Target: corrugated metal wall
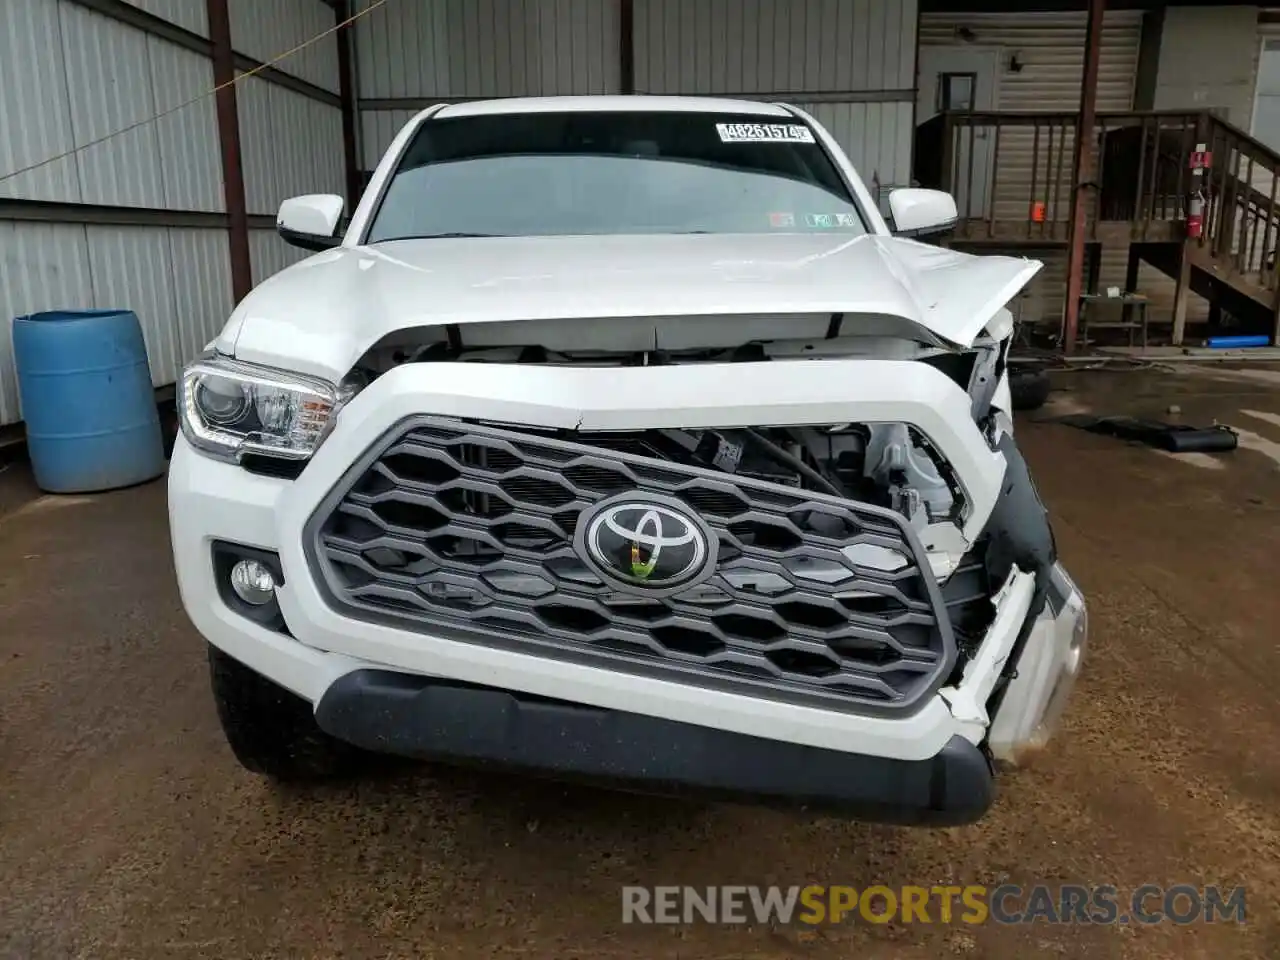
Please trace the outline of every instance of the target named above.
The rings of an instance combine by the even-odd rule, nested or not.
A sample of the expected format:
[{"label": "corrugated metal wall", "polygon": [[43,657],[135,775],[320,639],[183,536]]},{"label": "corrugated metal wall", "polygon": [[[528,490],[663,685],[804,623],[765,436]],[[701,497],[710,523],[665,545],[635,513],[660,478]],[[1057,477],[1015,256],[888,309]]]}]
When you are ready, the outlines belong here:
[{"label": "corrugated metal wall", "polygon": [[[217,214],[225,210],[214,100],[209,97],[150,123],[155,115],[213,90],[213,73],[208,57],[68,0],[0,0],[0,176],[142,122],[137,128],[0,184],[0,198],[179,212]],[[227,228],[164,225],[164,214],[147,214],[153,225],[106,226],[101,224],[6,221],[0,213],[0,425],[20,419],[8,318],[51,309],[130,308],[140,316],[155,385],[172,384],[181,369],[220,329],[233,305]],[[344,191],[340,109],[255,77],[238,92],[250,213],[274,213],[281,199],[296,193]],[[241,53],[265,61],[334,25],[333,9],[319,0],[231,0],[233,40]],[[277,67],[328,91],[337,91],[336,41],[329,38]],[[133,5],[202,37],[207,34],[206,0],[133,0]],[[301,257],[269,231],[254,231],[251,244],[255,282]]]},{"label": "corrugated metal wall", "polygon": [[[915,56],[916,2],[909,0],[636,0],[634,43],[637,92],[661,94],[737,94],[790,101],[809,111],[838,137],[868,181],[876,177],[885,185],[909,183]],[[618,0],[416,0],[375,10],[357,29],[357,60],[361,101],[381,101],[381,109],[363,109],[361,163],[370,170],[399,130],[420,106],[432,99],[618,92],[620,82]]]},{"label": "corrugated metal wall", "polygon": [[[995,110],[1072,111],[1079,110],[1086,24],[1085,12],[1019,12],[1015,13],[923,13],[920,19],[920,47],[996,47],[1004,54],[995,87]],[[1142,13],[1137,11],[1109,11],[1105,14],[1099,67],[1098,108],[1099,112],[1132,110],[1140,41]],[[1001,133],[995,203],[998,218],[1025,218],[1030,203],[1033,144],[1032,132],[1007,130]],[[1029,253],[1025,250],[1007,251],[1044,260],[1045,268],[1034,283],[1027,318],[1039,311],[1044,322],[1060,322],[1065,293],[1067,258],[1066,250],[1047,248]],[[1101,284],[1123,284],[1127,259],[1126,249],[1105,250],[1101,273]],[[1071,152],[1074,140],[1073,132],[1065,138],[1066,158],[1056,196],[1063,198],[1054,214],[1063,221],[1069,220]],[[1006,69],[1007,56],[1015,52],[1022,67],[1017,73]],[[1036,184],[1043,184],[1046,173],[1042,154]],[[1043,132],[1039,150],[1046,149]]]},{"label": "corrugated metal wall", "polygon": [[856,92],[912,89],[914,85],[916,4],[837,0],[637,0],[635,7],[636,85],[640,92],[666,94],[775,94],[807,91]]},{"label": "corrugated metal wall", "polygon": [[312,193],[344,193],[341,115],[340,110],[255,77],[249,77],[239,83],[237,100],[248,213],[274,215],[283,200],[296,195]]},{"label": "corrugated metal wall", "polygon": [[[90,305],[93,301],[85,230],[84,226],[14,223],[0,221],[0,250],[5,252],[0,258],[0,308],[7,318],[64,305]],[[20,420],[18,384],[14,373],[11,332],[7,319],[5,335],[0,337],[0,425]]]},{"label": "corrugated metal wall", "polygon": [[1255,71],[1259,45],[1259,10],[1255,5],[1229,4],[1170,7],[1163,14],[1156,81],[1153,91],[1153,109],[1181,109],[1194,106],[1214,110],[1234,125],[1248,130],[1252,119]]},{"label": "corrugated metal wall", "polygon": [[[0,4],[0,173],[18,170],[76,146],[71,123],[60,21],[60,6],[47,0],[6,0]],[[0,197],[19,197],[36,200],[80,202],[78,158],[70,157],[0,183]]]},{"label": "corrugated metal wall", "polygon": [[911,105],[902,103],[808,103],[799,96],[786,99],[807,112],[828,129],[845,150],[870,189],[880,186],[880,206],[883,212],[887,211],[887,191],[893,187],[909,185],[913,130]]},{"label": "corrugated metal wall", "polygon": [[[225,203],[221,182],[220,151],[213,100],[204,100],[163,116],[150,126],[157,143],[163,187],[163,196],[157,206],[167,209],[224,211]],[[148,38],[155,113],[172,110],[211,89],[214,80],[210,63],[199,55],[154,38]]]},{"label": "corrugated metal wall", "polygon": [[[20,168],[97,139],[209,90],[213,74],[206,59],[64,0],[4,0],[0,8],[0,173]],[[223,210],[215,113],[211,99],[62,160],[0,184],[0,196],[45,201],[206,210]]]},{"label": "corrugated metal wall", "polygon": [[[320,0],[228,0],[233,49],[260,61],[267,61],[335,27],[334,9]],[[275,65],[278,69],[334,93],[338,92],[338,60],[336,42],[322,42],[310,45]]]},{"label": "corrugated metal wall", "polygon": [[[248,213],[274,216],[282,200],[306,193],[346,194],[340,107],[318,101],[255,76],[238,84],[237,102]],[[269,60],[334,27],[334,9],[319,0],[228,0],[234,49],[261,61]],[[337,45],[330,37],[275,64],[277,68],[335,94],[339,88]],[[271,230],[252,230],[249,237],[254,284],[306,256],[306,252],[291,248]]]},{"label": "corrugated metal wall", "polygon": [[[248,213],[274,216],[283,200],[302,194],[328,193],[345,195],[341,110],[253,76],[238,84],[238,112]],[[288,245],[272,230],[250,233],[250,250],[255,284],[306,254]]]},{"label": "corrugated metal wall", "polygon": [[383,6],[358,23],[357,56],[360,95],[362,99],[491,97],[613,93],[619,91],[618,0],[415,0]]},{"label": "corrugated metal wall", "polygon": [[[408,3],[387,4],[357,24],[356,60],[361,101],[409,100],[600,94],[618,93],[620,89],[618,0],[414,0]],[[363,109],[361,162],[370,170],[415,108]]]},{"label": "corrugated metal wall", "polygon": [[253,229],[249,235],[251,259],[253,271],[253,281],[255,286],[274,274],[311,255],[309,252],[289,245],[282,241],[275,230]]},{"label": "corrugated metal wall", "polygon": [[[93,300],[99,305],[126,305],[146,320],[143,325],[154,384],[173,383],[182,367],[196,355],[215,334],[232,308],[229,266],[216,271],[193,261],[193,254],[213,254],[226,248],[226,235],[221,231],[187,230],[179,241],[179,256],[175,256],[172,228],[87,226],[86,233]],[[199,312],[188,316],[179,311],[179,301],[196,306]],[[214,262],[220,266],[230,262],[225,258]],[[203,283],[214,284],[207,290]]]},{"label": "corrugated metal wall", "polygon": [[207,5],[206,0],[124,0],[129,4],[185,29],[202,37],[208,37]]},{"label": "corrugated metal wall", "polygon": [[362,169],[372,171],[376,167],[383,154],[400,130],[418,111],[411,109],[398,109],[396,110],[365,110],[360,112],[361,126],[360,140]]},{"label": "corrugated metal wall", "polygon": [[[923,13],[920,18],[920,46],[963,46],[999,47],[1009,54],[1016,52],[1023,69],[1016,73],[1005,69],[999,77],[997,110],[1078,110],[1085,41],[1086,15],[1082,12],[1023,12],[1009,13]],[[1098,109],[1115,111],[1131,109],[1137,65],[1142,14],[1138,11],[1110,10],[1105,14],[1099,68]],[[959,38],[963,29],[971,39]]]},{"label": "corrugated metal wall", "polygon": [[636,85],[639,92],[662,94],[735,94],[788,101],[810,111],[841,143],[868,182],[875,179],[885,186],[909,184],[916,39],[917,7],[915,0],[898,2],[833,0],[637,0],[635,7]]}]

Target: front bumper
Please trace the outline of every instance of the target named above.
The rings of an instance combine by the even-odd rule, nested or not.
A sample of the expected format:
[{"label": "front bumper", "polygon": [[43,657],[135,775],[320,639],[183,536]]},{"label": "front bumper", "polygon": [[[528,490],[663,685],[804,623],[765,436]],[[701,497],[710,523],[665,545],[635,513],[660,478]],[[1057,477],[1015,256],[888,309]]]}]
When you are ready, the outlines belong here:
[{"label": "front bumper", "polygon": [[[202,457],[179,438],[169,472],[170,520],[178,579],[186,611],[205,639],[242,663],[311,702],[334,734],[364,745],[413,754],[443,754],[486,761],[511,760],[560,772],[611,776],[769,796],[798,796],[882,819],[973,818],[990,800],[990,790],[972,770],[971,755],[1015,756],[1042,738],[1080,660],[1071,650],[1084,607],[1066,575],[1017,656],[1016,678],[1001,695],[995,716],[988,716],[1033,602],[1034,577],[1016,569],[996,598],[997,616],[960,682],[939,691],[905,716],[878,716],[758,697],[442,637],[347,617],[326,603],[303,552],[304,530],[313,513],[348,469],[391,424],[422,410],[483,420],[621,430],[677,422],[685,426],[836,420],[898,420],[920,424],[964,480],[980,521],[998,491],[1001,467],[969,419],[964,392],[924,364],[859,361],[859,378],[814,376],[823,363],[768,364],[768,396],[790,395],[787,404],[727,406],[675,378],[653,397],[631,389],[611,370],[612,393],[581,383],[556,395],[566,379],[533,382],[553,371],[535,371],[530,381],[485,364],[404,366],[377,381],[354,400],[300,478],[293,481],[261,476]],[[228,607],[216,585],[210,554],[218,540],[278,554],[284,578],[277,595],[288,630],[282,633],[250,621]],[[557,729],[574,730],[579,751],[633,752],[634,758],[567,759],[537,747]],[[758,757],[771,784],[721,771],[707,758],[720,751]],[[475,728],[506,731],[498,740],[441,734],[440,719],[463,702]],[[810,781],[791,771],[807,764],[829,771]],[[971,801],[952,801],[949,783],[964,784]],[[394,724],[375,724],[372,712],[395,714]],[[655,368],[647,373],[664,377],[681,368]],[[570,703],[580,719],[566,727]],[[700,764],[714,783],[693,775]]]},{"label": "front bumper", "polygon": [[809,807],[868,820],[907,824],[952,825],[975,821],[987,810],[995,791],[989,760],[976,745],[954,735],[934,757],[911,761],[815,748],[615,710],[585,707],[574,703],[522,697],[508,691],[377,670],[359,670],[342,677],[328,689],[315,708],[319,725],[333,736],[372,751],[419,757],[466,761],[676,795],[689,793]]}]

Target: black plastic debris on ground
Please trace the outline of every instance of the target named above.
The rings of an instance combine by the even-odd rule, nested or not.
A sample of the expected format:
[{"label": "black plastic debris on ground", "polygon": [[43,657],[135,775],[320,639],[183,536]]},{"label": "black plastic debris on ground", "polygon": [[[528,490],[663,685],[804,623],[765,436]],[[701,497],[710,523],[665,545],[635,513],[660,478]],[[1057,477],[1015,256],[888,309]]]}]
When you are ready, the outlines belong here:
[{"label": "black plastic debris on ground", "polygon": [[1123,416],[1099,417],[1084,415],[1068,415],[1056,418],[1051,421],[1128,441],[1137,442],[1170,452],[1224,452],[1236,449],[1238,441],[1236,433],[1228,427],[1220,425],[1202,428]]}]

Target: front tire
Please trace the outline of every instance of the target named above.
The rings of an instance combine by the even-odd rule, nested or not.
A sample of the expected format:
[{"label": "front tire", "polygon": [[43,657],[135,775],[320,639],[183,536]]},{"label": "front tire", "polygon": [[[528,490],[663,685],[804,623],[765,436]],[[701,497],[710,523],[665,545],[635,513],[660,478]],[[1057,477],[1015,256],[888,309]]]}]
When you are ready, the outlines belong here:
[{"label": "front tire", "polygon": [[1051,381],[1047,370],[1032,367],[1011,367],[1008,374],[1011,400],[1014,411],[1025,412],[1039,409],[1048,401],[1051,390]]},{"label": "front tire", "polygon": [[225,737],[235,756],[247,770],[281,782],[304,782],[350,775],[356,771],[360,754],[358,749],[326,734],[316,723],[311,704],[272,682],[214,647],[208,646],[212,690]]}]

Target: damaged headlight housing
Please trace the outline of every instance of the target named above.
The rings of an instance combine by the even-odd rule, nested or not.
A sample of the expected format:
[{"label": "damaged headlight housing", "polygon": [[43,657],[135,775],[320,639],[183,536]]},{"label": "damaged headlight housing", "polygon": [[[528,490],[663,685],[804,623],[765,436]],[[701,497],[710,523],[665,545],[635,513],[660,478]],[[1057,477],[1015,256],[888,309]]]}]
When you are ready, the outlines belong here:
[{"label": "damaged headlight housing", "polygon": [[311,456],[331,429],[337,411],[350,393],[320,379],[215,356],[196,361],[184,370],[177,401],[184,435],[191,446],[213,457],[235,462],[248,453],[290,460],[305,460]]}]

